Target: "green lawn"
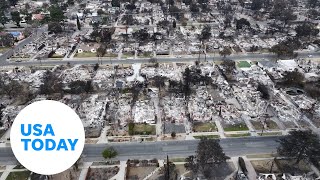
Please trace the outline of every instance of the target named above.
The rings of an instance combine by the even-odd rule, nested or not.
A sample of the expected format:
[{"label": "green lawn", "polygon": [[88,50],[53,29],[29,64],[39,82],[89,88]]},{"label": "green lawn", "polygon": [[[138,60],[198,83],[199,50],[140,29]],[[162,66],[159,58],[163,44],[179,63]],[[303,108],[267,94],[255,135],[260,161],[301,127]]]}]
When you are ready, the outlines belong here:
[{"label": "green lawn", "polygon": [[22,165],[20,164],[16,166],[15,165],[14,169],[24,169],[26,168]]},{"label": "green lawn", "polygon": [[97,54],[96,53],[88,52],[84,52],[80,53],[76,53],[74,57],[81,57],[79,58],[84,57],[97,57]]},{"label": "green lawn", "polygon": [[226,126],[228,127],[224,127],[224,131],[245,131],[249,130],[245,123],[238,123],[236,124],[232,125],[230,124]]},{"label": "green lawn", "polygon": [[17,172],[10,172],[6,179],[7,180],[27,180],[29,177],[31,172],[29,171],[21,171]]},{"label": "green lawn", "polygon": [[0,138],[5,134],[6,130],[2,129],[0,129]]},{"label": "green lawn", "polygon": [[238,67],[241,68],[249,68],[252,66],[246,61],[241,61],[237,63]]},{"label": "green lawn", "polygon": [[207,123],[198,122],[194,123],[193,127],[193,131],[196,132],[213,132],[217,131],[217,129],[215,123]]},{"label": "green lawn", "polygon": [[128,126],[129,135],[155,135],[156,133],[156,129],[154,125],[144,124],[140,124],[130,123]]},{"label": "green lawn", "polygon": [[53,54],[51,58],[63,58],[64,56],[57,54]]},{"label": "green lawn", "polygon": [[200,139],[201,137],[205,137],[209,139],[217,139],[221,137],[218,135],[200,135],[198,136],[192,136],[196,139]]},{"label": "green lawn", "polygon": [[[97,54],[97,53],[88,52],[84,52],[82,53],[76,53],[74,57],[80,57],[78,58],[85,57],[97,57],[98,59]],[[115,54],[106,54],[102,57],[116,57],[119,55]]]},{"label": "green lawn", "polygon": [[250,133],[243,133],[239,134],[225,134],[226,137],[245,137],[250,136]]},{"label": "green lawn", "polygon": [[6,47],[0,47],[0,53],[3,53],[9,50],[10,49],[12,48]]},{"label": "green lawn", "polygon": [[185,162],[185,158],[170,158],[169,161],[174,162]]},{"label": "green lawn", "polygon": [[[265,132],[261,135],[263,136],[279,136],[283,134],[280,132]],[[262,133],[258,133],[260,136],[261,134]]]}]

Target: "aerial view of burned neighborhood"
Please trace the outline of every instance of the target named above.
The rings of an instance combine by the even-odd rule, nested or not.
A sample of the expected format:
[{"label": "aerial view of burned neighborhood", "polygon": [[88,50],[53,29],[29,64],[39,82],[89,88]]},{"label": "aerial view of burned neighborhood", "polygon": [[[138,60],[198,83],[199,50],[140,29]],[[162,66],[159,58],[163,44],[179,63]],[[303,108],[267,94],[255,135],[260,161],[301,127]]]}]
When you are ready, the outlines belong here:
[{"label": "aerial view of burned neighborhood", "polygon": [[[320,0],[37,0],[0,0],[0,180],[7,180],[163,180],[318,180],[320,175]],[[70,169],[58,174],[47,176],[34,173],[27,169],[16,160],[10,148],[10,128],[17,114],[26,106],[39,100],[55,100],[68,105],[79,115],[85,129],[86,143],[81,157]]]}]

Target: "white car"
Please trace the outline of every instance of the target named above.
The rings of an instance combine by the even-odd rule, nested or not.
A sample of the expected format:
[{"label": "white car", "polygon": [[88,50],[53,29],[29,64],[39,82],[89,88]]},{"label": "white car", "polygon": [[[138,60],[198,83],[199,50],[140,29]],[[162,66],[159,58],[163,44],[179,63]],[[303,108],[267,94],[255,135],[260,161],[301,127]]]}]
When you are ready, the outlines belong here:
[{"label": "white car", "polygon": [[314,57],[312,55],[308,55],[309,58]]}]

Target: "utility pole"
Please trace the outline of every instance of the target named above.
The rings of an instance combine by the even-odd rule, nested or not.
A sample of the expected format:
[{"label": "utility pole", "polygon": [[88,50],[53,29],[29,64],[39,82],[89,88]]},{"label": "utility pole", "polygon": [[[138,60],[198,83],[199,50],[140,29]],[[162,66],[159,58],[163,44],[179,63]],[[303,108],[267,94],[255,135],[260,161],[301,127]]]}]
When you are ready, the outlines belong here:
[{"label": "utility pole", "polygon": [[276,158],[277,157],[275,157],[272,162],[270,170],[270,173],[272,173],[273,168]]},{"label": "utility pole", "polygon": [[269,117],[267,113],[267,110],[269,106],[269,103],[267,103],[265,110],[265,114],[262,116],[265,118],[262,124],[262,130],[260,135],[262,136],[264,131],[267,119]]},{"label": "utility pole", "polygon": [[165,180],[170,180],[170,174],[169,161],[168,154],[167,156],[167,160],[166,167]]}]

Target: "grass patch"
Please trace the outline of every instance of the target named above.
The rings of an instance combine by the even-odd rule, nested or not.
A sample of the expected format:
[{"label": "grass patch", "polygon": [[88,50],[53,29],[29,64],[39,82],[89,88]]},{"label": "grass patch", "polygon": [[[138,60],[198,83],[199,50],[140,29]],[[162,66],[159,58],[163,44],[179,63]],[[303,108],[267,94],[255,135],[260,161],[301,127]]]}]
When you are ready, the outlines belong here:
[{"label": "grass patch", "polygon": [[245,131],[249,130],[245,123],[238,123],[236,124],[231,125],[233,124],[230,124],[226,126],[228,127],[224,127],[224,131]]},{"label": "grass patch", "polygon": [[29,171],[21,171],[17,172],[10,172],[6,179],[7,180],[27,180],[29,177],[31,172]]},{"label": "grass patch", "polygon": [[14,169],[24,169],[26,168],[22,165],[20,164],[18,165],[13,168]]},{"label": "grass patch", "polygon": [[[265,129],[279,129],[277,125],[274,121],[270,120],[266,120],[266,124],[267,128]],[[251,121],[252,125],[253,125],[254,129],[258,130],[262,130],[262,123],[259,121]]]},{"label": "grass patch", "polygon": [[213,123],[204,123],[198,122],[194,124],[193,127],[193,131],[196,132],[213,132],[217,131],[217,128],[215,124]]},{"label": "grass patch", "polygon": [[129,135],[155,135],[156,133],[156,129],[154,125],[145,124],[141,124],[129,123],[128,128]]},{"label": "grass patch", "polygon": [[88,52],[83,52],[81,53],[76,53],[74,57],[97,57],[97,54],[96,53]]},{"label": "grass patch", "polygon": [[[262,135],[263,136],[279,136],[283,134],[280,132],[264,132]],[[260,135],[261,136],[261,133],[257,133]]]},{"label": "grass patch", "polygon": [[153,53],[152,55],[152,52],[144,52],[143,54],[139,54],[138,57],[152,57]]},{"label": "grass patch", "polygon": [[251,155],[246,155],[247,158],[273,158],[277,156],[274,154],[249,154]]},{"label": "grass patch", "polygon": [[185,158],[170,158],[169,161],[174,162],[185,162]]},{"label": "grass patch", "polygon": [[245,137],[250,136],[250,133],[243,133],[239,134],[225,134],[226,137]]},{"label": "grass patch", "polygon": [[201,139],[202,137],[206,137],[208,139],[217,139],[221,137],[218,135],[200,135],[198,136],[192,136],[196,139]]},{"label": "grass patch", "polygon": [[[81,53],[76,53],[74,57],[80,57],[78,58],[85,57],[97,57],[98,59],[97,54],[98,53],[87,52],[83,52]],[[118,55],[116,54],[106,54],[102,57],[118,57]]]},{"label": "grass patch", "polygon": [[6,130],[4,129],[0,129],[0,138],[5,134]]},{"label": "grass patch", "polygon": [[134,57],[134,53],[130,53],[126,52],[122,54],[122,58]]},{"label": "grass patch", "polygon": [[51,58],[63,58],[64,56],[57,54],[53,54]]},{"label": "grass patch", "polygon": [[0,53],[3,53],[11,49],[12,48],[6,47],[0,47]]},{"label": "grass patch", "polygon": [[237,63],[237,66],[240,68],[250,68],[251,67],[250,63],[249,63],[246,61],[241,61]]}]

